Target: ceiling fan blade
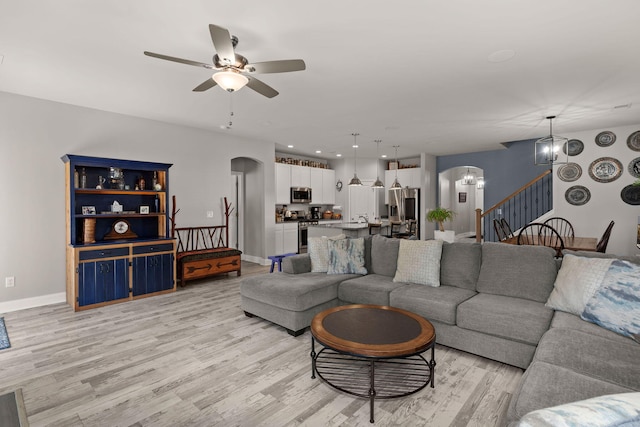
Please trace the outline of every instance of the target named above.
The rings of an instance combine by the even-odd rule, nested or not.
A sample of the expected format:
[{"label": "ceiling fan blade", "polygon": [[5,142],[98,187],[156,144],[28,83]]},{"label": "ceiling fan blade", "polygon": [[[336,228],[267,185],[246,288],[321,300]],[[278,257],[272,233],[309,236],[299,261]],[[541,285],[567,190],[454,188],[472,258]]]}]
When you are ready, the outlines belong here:
[{"label": "ceiling fan blade", "polygon": [[230,33],[227,29],[211,24],[209,24],[209,28],[212,40],[220,61],[230,65],[235,64],[235,55]]},{"label": "ceiling fan blade", "polygon": [[210,78],[205,81],[192,90],[195,92],[202,92],[207,90],[213,87],[217,84],[213,79],[214,78]]},{"label": "ceiling fan blade", "polygon": [[251,76],[247,76],[248,80],[247,86],[266,97],[271,98],[276,96],[280,93],[263,82]]},{"label": "ceiling fan blade", "polygon": [[155,53],[146,51],[143,53],[148,56],[153,57],[160,59],[176,62],[189,65],[201,67],[209,69],[216,69],[213,65],[189,60],[160,54]]},{"label": "ceiling fan blade", "polygon": [[244,69],[249,72],[262,73],[277,73],[299,71],[307,69],[304,61],[300,59],[295,59],[293,60],[281,60],[262,62],[247,64]]}]

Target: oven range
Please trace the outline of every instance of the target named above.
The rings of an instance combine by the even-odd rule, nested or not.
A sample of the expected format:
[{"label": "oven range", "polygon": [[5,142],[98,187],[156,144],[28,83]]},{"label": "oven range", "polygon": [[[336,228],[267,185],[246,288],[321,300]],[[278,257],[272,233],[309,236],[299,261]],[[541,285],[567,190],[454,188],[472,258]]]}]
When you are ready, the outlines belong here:
[{"label": "oven range", "polygon": [[307,253],[308,239],[308,227],[311,225],[318,225],[318,220],[305,220],[307,219],[298,221],[298,253]]}]

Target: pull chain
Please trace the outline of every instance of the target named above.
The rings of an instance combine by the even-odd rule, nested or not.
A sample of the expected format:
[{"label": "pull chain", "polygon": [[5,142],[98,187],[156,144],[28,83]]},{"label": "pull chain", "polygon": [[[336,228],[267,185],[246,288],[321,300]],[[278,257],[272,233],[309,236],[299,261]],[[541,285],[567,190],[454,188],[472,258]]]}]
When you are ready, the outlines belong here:
[{"label": "pull chain", "polygon": [[229,94],[230,98],[229,99],[229,120],[228,124],[227,129],[231,129],[232,127],[232,119],[234,115],[233,110],[233,94],[231,91]]}]

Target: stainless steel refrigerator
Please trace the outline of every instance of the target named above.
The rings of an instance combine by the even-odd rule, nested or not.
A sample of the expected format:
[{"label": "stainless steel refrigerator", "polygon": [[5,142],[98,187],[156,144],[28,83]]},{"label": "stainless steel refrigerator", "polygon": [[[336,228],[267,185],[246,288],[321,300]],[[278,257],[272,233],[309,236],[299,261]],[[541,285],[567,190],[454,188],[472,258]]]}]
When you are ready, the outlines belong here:
[{"label": "stainless steel refrigerator", "polygon": [[406,187],[395,190],[389,190],[389,204],[388,206],[389,220],[405,223],[409,220],[416,220],[417,226],[417,235],[420,236],[419,232],[421,224],[421,220],[419,212],[420,206],[420,190],[417,188],[410,188]]}]

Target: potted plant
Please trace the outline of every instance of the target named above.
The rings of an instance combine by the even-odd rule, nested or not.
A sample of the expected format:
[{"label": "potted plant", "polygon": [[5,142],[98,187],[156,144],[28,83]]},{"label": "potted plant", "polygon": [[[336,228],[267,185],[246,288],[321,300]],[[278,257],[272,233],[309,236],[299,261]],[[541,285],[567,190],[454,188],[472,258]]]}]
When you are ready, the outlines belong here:
[{"label": "potted plant", "polygon": [[427,221],[432,222],[438,223],[439,229],[434,231],[434,239],[441,240],[449,242],[453,242],[455,238],[455,232],[452,230],[445,230],[444,226],[444,222],[452,220],[455,214],[452,210],[442,207],[438,207],[433,209],[428,212],[426,217]]}]

